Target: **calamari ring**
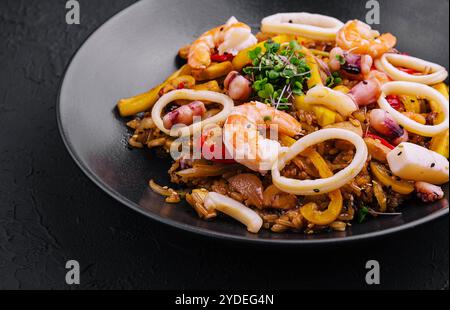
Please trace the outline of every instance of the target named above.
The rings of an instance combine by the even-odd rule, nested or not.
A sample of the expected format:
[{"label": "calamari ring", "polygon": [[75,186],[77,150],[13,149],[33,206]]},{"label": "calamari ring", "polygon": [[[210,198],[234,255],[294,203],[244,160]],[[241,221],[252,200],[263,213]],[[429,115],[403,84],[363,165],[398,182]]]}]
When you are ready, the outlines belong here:
[{"label": "calamari ring", "polygon": [[[366,163],[368,155],[368,149],[363,139],[358,135],[348,130],[332,128],[334,129],[323,129],[310,134],[300,139],[287,150],[274,165],[272,169],[272,175],[273,183],[281,190],[290,194],[306,196],[319,195],[331,192],[340,188],[349,182],[360,173]],[[286,165],[286,164],[308,148],[317,144],[332,139],[339,139],[347,141],[353,144],[356,149],[356,153],[350,165],[333,176],[328,178],[324,178],[315,180],[297,180],[283,177],[280,172]]]},{"label": "calamari ring", "polygon": [[319,14],[301,13],[279,13],[263,18],[261,30],[263,32],[279,34],[287,34],[298,35],[310,39],[324,41],[334,41],[338,32],[344,25],[342,22],[335,18]]},{"label": "calamari ring", "polygon": [[[387,53],[375,61],[375,65],[377,69],[383,71],[387,74],[394,80],[420,83],[430,85],[438,84],[446,79],[448,75],[447,69],[437,64],[414,57],[400,54]],[[431,74],[419,75],[412,75],[395,68],[398,66],[416,70],[420,72],[426,72],[431,70]]]},{"label": "calamari ring", "polygon": [[[231,112],[234,105],[234,103],[232,99],[226,95],[220,93],[209,91],[198,91],[186,89],[172,91],[164,95],[157,101],[152,110],[152,118],[155,124],[161,131],[170,136],[175,137],[184,137],[193,135],[193,134],[202,130],[202,126],[212,123],[217,123],[225,120]],[[169,104],[176,100],[205,100],[221,104],[223,107],[222,111],[215,116],[189,126],[184,126],[180,128],[176,128],[177,126],[171,129],[166,129],[161,116],[164,108]]]},{"label": "calamari ring", "polygon": [[[433,88],[424,84],[409,82],[388,82],[382,86],[382,93],[378,100],[378,106],[387,112],[401,125],[408,131],[420,135],[427,137],[433,137],[445,131],[449,128],[449,102],[442,94]],[[414,121],[393,108],[386,99],[386,96],[393,95],[395,94],[400,95],[405,95],[423,97],[434,101],[439,105],[441,113],[446,116],[445,117],[444,121],[437,125],[423,125]]]}]

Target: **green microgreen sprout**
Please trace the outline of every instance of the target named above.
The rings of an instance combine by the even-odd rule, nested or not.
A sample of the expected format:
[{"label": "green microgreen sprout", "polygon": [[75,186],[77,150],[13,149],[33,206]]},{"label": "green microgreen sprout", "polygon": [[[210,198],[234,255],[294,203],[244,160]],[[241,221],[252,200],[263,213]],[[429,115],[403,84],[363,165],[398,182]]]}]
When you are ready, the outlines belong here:
[{"label": "green microgreen sprout", "polygon": [[248,52],[248,55],[253,64],[243,69],[244,73],[251,77],[252,86],[259,99],[264,102],[273,106],[280,110],[289,110],[291,105],[290,102],[294,95],[300,96],[304,94],[304,90],[308,80],[311,76],[311,69],[305,60],[305,55],[301,52],[303,48],[295,39],[287,44],[282,44],[269,40],[264,45],[264,51],[260,46]]},{"label": "green microgreen sprout", "polygon": [[369,213],[369,208],[368,208],[365,206],[364,206],[358,210],[358,223],[362,224],[366,220]]},{"label": "green microgreen sprout", "polygon": [[326,81],[326,86],[330,88],[332,88],[342,83],[343,81],[338,72],[334,72],[330,77],[329,75]]},{"label": "green microgreen sprout", "polygon": [[345,56],[340,55],[336,55],[336,58],[339,62],[341,66],[344,65],[345,65],[346,61],[344,57]]}]

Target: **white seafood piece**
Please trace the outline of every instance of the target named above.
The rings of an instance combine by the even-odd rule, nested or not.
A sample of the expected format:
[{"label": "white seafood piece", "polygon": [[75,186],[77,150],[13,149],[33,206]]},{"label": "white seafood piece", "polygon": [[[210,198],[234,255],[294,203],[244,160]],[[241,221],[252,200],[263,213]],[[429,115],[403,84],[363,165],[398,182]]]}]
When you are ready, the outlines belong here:
[{"label": "white seafood piece", "polygon": [[[383,71],[392,79],[398,81],[414,82],[423,84],[432,85],[442,82],[448,77],[448,73],[446,69],[440,65],[411,56],[391,53],[387,53],[375,61],[376,69]],[[423,75],[413,75],[398,69],[397,67],[402,67],[415,70],[424,73]]]},{"label": "white seafood piece", "polygon": [[308,91],[305,97],[305,104],[316,104],[323,105],[331,109],[336,111],[342,115],[346,117],[350,115],[354,112],[358,110],[358,108],[356,104],[351,97],[338,91],[336,91],[324,86],[316,86]]},{"label": "white seafood piece", "polygon": [[248,231],[254,233],[258,233],[261,228],[263,224],[263,221],[259,215],[254,211],[247,207],[241,203],[221,194],[214,192],[209,192],[205,199],[204,205],[207,210],[217,210],[233,218],[247,226]]},{"label": "white seafood piece", "polygon": [[391,151],[387,156],[387,159],[390,169],[394,175],[406,180],[427,182],[432,184],[439,185],[449,182],[449,161],[443,156],[433,151],[412,143],[404,142]]},{"label": "white seafood piece", "polygon": [[281,34],[289,34],[302,36],[306,38],[323,41],[331,41],[335,40],[337,33],[344,25],[342,22],[335,18],[323,15],[301,12],[303,13],[280,13],[266,17],[262,21],[262,26],[261,28],[262,32]]},{"label": "white seafood piece", "polygon": [[[366,163],[368,155],[368,149],[366,144],[360,136],[349,130],[333,128],[331,129],[323,129],[310,134],[302,138],[292,145],[279,159],[274,165],[272,169],[272,177],[274,185],[281,190],[287,193],[304,196],[319,195],[331,192],[340,188],[349,182],[360,173]],[[308,148],[312,146],[333,139],[338,139],[347,141],[353,144],[357,150],[351,163],[344,169],[340,171],[330,178],[326,178],[314,180],[300,180],[292,179],[281,176],[281,171],[286,165],[289,162]]]}]

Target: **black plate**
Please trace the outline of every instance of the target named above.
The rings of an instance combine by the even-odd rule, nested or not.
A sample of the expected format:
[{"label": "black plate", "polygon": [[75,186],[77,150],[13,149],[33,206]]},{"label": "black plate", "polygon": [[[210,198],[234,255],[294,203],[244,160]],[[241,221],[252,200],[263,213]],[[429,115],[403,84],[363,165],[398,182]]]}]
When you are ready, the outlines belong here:
[{"label": "black plate", "polygon": [[[315,12],[333,16],[345,21],[351,18],[365,19],[365,1],[335,0],[253,1],[165,0],[161,1],[142,1],[119,13],[94,33],[78,51],[66,73],[59,96],[58,118],[61,134],[71,155],[84,172],[102,189],[125,205],[151,218],[185,230],[219,238],[265,243],[306,244],[317,244],[348,241],[379,236],[410,228],[448,214],[448,199],[432,204],[424,205],[417,201],[405,204],[403,216],[385,217],[360,225],[355,225],[345,233],[327,233],[310,236],[299,234],[275,234],[265,231],[257,235],[250,234],[239,223],[223,218],[210,222],[200,221],[191,208],[185,205],[166,205],[162,198],[148,189],[147,181],[153,177],[160,183],[168,184],[167,171],[170,165],[170,160],[150,151],[130,150],[127,146],[128,132],[125,126],[125,121],[117,116],[114,106],[119,98],[130,96],[147,90],[160,82],[177,68],[175,57],[178,48],[190,42],[204,31],[217,25],[233,15],[257,29],[262,17],[278,12],[295,11]],[[400,49],[416,56],[448,66],[448,23],[448,1],[404,1],[381,1],[381,31],[392,31],[398,36]],[[445,189],[448,198],[448,184]]]}]

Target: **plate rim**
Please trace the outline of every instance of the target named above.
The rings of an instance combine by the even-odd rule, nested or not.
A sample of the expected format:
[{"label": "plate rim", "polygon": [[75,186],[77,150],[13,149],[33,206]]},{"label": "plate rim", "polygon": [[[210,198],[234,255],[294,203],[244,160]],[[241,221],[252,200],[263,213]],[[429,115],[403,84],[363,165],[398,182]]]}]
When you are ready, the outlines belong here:
[{"label": "plate rim", "polygon": [[119,17],[126,14],[137,6],[150,2],[141,0],[117,12],[90,33],[86,37],[78,48],[72,54],[64,70],[63,77],[60,79],[56,101],[56,114],[58,130],[65,147],[72,159],[85,175],[98,187],[115,200],[133,210],[153,220],[177,229],[182,231],[186,231],[209,238],[213,238],[222,240],[259,245],[283,245],[290,246],[294,245],[309,246],[313,246],[327,244],[340,245],[352,243],[365,240],[372,240],[415,228],[424,224],[432,222],[449,214],[449,208],[443,208],[426,216],[408,223],[382,230],[350,236],[319,239],[285,239],[253,238],[215,231],[201,227],[197,227],[170,219],[151,212],[147,212],[139,205],[131,201],[104,182],[80,159],[66,134],[62,120],[61,109],[61,100],[62,90],[67,78],[68,73],[79,53],[95,35],[98,32]]}]

